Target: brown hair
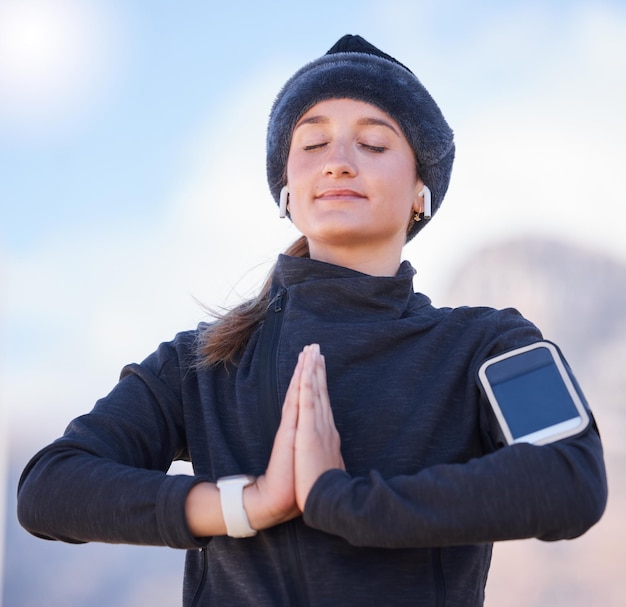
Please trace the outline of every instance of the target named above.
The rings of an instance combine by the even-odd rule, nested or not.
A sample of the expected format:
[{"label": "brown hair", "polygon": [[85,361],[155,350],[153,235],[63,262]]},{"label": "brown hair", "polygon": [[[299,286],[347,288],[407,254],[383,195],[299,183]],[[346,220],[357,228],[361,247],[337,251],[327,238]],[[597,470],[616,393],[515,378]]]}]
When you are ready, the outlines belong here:
[{"label": "brown hair", "polygon": [[[272,268],[258,294],[254,297],[238,305],[225,313],[211,313],[216,317],[216,321],[207,326],[198,336],[198,366],[204,368],[221,364],[235,364],[238,354],[242,352],[254,330],[264,321],[269,303],[271,285],[274,268]],[[285,255],[297,257],[309,257],[308,241],[305,236],[301,236],[285,251]]]}]

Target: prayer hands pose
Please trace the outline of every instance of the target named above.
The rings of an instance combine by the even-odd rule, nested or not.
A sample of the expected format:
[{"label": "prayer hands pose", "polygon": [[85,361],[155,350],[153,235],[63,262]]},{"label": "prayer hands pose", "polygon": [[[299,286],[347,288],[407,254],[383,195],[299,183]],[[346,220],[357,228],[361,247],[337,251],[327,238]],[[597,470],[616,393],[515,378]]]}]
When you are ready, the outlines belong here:
[{"label": "prayer hands pose", "polygon": [[294,462],[295,490],[296,503],[300,511],[304,510],[306,499],[315,481],[327,470],[335,468],[345,469],[340,449],[340,438],[334,422],[326,380],[325,360],[317,343],[305,347],[299,358],[294,376],[299,375],[299,391],[297,396],[298,412],[294,448],[295,453]]},{"label": "prayer hands pose", "polygon": [[286,394],[281,420],[266,473],[257,479],[255,484],[260,494],[268,498],[267,515],[275,524],[299,515],[303,510],[309,493],[316,480],[326,471],[333,468],[345,469],[340,449],[340,437],[335,426],[327,387],[325,361],[318,344],[306,345],[300,354]]},{"label": "prayer hands pose", "polygon": [[[340,437],[335,426],[327,388],[325,361],[316,343],[305,347],[300,354],[285,397],[281,419],[266,472],[243,490],[243,502],[251,526],[258,530],[270,527],[299,516],[304,509],[307,497],[314,483],[325,471],[335,468],[345,469],[340,449]],[[191,489],[186,506],[187,519],[191,530],[197,536],[218,535],[224,533],[225,528],[219,505],[219,493],[215,485],[202,483]]]}]

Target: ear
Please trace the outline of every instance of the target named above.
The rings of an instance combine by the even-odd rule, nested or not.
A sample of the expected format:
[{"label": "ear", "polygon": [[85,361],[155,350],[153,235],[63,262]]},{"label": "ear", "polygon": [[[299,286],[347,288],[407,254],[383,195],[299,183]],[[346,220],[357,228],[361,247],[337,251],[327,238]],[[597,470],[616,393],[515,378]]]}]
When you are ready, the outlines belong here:
[{"label": "ear", "polygon": [[424,183],[419,177],[416,182],[413,206],[414,212],[420,214],[424,211],[424,196],[423,198]]}]

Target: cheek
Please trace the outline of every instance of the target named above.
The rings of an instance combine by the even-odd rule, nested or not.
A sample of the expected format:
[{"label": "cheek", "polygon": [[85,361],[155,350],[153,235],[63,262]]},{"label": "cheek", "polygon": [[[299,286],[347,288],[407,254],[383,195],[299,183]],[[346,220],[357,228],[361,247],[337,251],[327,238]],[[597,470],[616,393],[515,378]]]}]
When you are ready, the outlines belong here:
[{"label": "cheek", "polygon": [[286,169],[286,181],[289,192],[289,212],[292,220],[295,224],[298,217],[302,215],[302,210],[298,207],[302,207],[302,202],[306,200],[310,197],[313,186],[313,181],[311,177],[311,169],[308,163],[297,155],[289,158]]},{"label": "cheek", "polygon": [[395,203],[405,202],[410,199],[410,206],[414,202],[417,191],[418,181],[414,167],[410,166],[393,166],[391,169],[382,173],[379,181],[380,187],[386,191]]},{"label": "cheek", "polygon": [[417,181],[410,181],[406,180],[393,182],[392,189],[389,190],[389,196],[390,202],[393,206],[393,213],[388,214],[391,216],[392,214],[399,224],[408,224],[413,215],[417,198]]},{"label": "cheek", "polygon": [[285,171],[286,173],[286,180],[288,184],[294,183],[294,185],[306,176],[307,172],[311,170],[310,164],[310,159],[298,153],[294,153],[290,151],[286,165]]}]

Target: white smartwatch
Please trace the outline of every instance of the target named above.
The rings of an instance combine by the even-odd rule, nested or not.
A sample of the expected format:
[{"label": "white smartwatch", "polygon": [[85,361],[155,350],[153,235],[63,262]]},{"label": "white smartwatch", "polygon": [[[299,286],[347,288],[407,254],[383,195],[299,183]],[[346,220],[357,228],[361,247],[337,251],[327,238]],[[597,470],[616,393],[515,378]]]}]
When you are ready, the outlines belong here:
[{"label": "white smartwatch", "polygon": [[235,475],[219,478],[217,481],[217,486],[220,492],[220,498],[223,517],[225,522],[228,536],[236,538],[241,538],[250,537],[256,535],[257,531],[251,528],[243,503],[243,489],[254,482],[254,477],[243,475]]}]

